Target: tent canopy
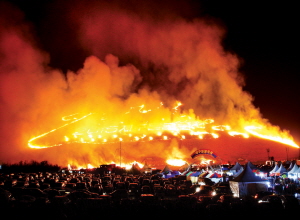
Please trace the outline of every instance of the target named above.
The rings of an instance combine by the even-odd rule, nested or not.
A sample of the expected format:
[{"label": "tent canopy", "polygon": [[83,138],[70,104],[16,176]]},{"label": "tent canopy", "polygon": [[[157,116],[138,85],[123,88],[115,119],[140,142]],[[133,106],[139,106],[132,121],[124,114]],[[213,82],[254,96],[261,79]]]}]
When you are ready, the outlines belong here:
[{"label": "tent canopy", "polygon": [[230,171],[234,171],[238,172],[242,167],[242,165],[240,163],[236,162],[236,163],[230,170]]},{"label": "tent canopy", "polygon": [[267,180],[264,180],[258,176],[256,176],[254,172],[253,172],[251,167],[250,166],[250,162],[248,162],[245,166],[244,170],[237,176],[235,178],[234,177],[232,181],[237,182],[263,182]]},{"label": "tent canopy", "polygon": [[288,172],[287,171],[287,170],[283,165],[282,163],[279,168],[275,171],[275,173],[279,173],[280,174]]},{"label": "tent canopy", "polygon": [[276,163],[274,167],[270,172],[271,173],[276,173],[276,172],[279,168],[278,164]]},{"label": "tent canopy", "polygon": [[297,171],[299,168],[296,163],[295,163],[291,169],[289,169],[291,170],[287,172],[290,174],[297,173]]}]

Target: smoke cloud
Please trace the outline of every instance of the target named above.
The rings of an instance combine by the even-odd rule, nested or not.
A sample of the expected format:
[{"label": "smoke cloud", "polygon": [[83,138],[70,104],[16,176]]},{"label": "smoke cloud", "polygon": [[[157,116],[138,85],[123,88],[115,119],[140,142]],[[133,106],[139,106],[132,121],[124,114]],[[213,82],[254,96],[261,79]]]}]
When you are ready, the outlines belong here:
[{"label": "smoke cloud", "polygon": [[[170,108],[176,100],[183,102],[183,110],[194,117],[205,118],[213,118],[221,124],[226,123],[238,127],[242,121],[262,120],[258,110],[252,104],[252,96],[243,90],[244,83],[243,76],[239,73],[240,59],[234,54],[223,49],[222,41],[227,31],[219,22],[211,18],[188,18],[185,13],[178,14],[180,6],[188,6],[181,2],[179,6],[160,9],[160,5],[145,3],[138,5],[133,1],[128,5],[119,0],[108,3],[101,1],[67,1],[63,3],[54,2],[48,5],[49,9],[48,14],[39,22],[45,26],[36,27],[25,19],[23,12],[9,4],[1,3],[0,24],[0,101],[1,105],[0,148],[0,162],[17,162],[21,160],[42,159],[61,164],[75,160],[95,160],[107,161],[116,154],[114,149],[103,154],[97,151],[96,147],[82,150],[80,156],[75,146],[66,154],[58,154],[53,150],[37,152],[27,147],[28,139],[62,125],[61,118],[66,115],[96,113],[98,118],[105,117],[113,124],[123,120],[140,122],[144,120],[143,116],[130,117],[125,114],[128,110],[134,111],[144,104],[146,109],[154,109],[164,103],[159,115],[152,114],[148,119],[154,121],[162,117],[170,117]],[[83,62],[75,64],[67,70],[58,67],[65,59],[67,63],[74,62],[85,55]],[[172,142],[169,147],[156,146],[162,152],[177,152],[178,144]],[[130,158],[138,154],[145,158],[147,154],[134,149]],[[87,121],[91,127],[96,118]],[[42,33],[43,39],[39,39],[38,30]],[[49,13],[54,10],[58,13]],[[74,66],[79,67],[74,71]],[[74,158],[69,157],[74,153]]]}]

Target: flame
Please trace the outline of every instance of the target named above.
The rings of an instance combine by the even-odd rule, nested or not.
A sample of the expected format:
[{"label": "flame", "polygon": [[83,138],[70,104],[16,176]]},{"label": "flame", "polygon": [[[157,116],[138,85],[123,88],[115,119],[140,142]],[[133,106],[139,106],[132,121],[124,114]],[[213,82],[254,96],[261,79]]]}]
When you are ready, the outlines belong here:
[{"label": "flame", "polygon": [[249,138],[249,134],[245,133],[242,133],[234,131],[229,131],[228,134],[232,136],[243,136],[245,138]]},{"label": "flame", "polygon": [[[50,145],[41,145],[33,144],[34,140],[35,142],[36,140],[46,136],[47,135],[56,131],[69,125],[77,122],[81,120],[82,120],[88,116],[92,114],[93,113],[88,113],[90,114],[85,115],[78,119],[76,119],[73,121],[72,121],[69,123],[63,125],[50,131],[44,133],[35,137],[31,138],[28,142],[28,146],[31,148],[36,148],[36,149],[52,147],[59,145],[61,145],[62,144],[57,144],[49,146]],[[63,118],[64,120],[64,117]]]},{"label": "flame", "polygon": [[[58,155],[56,149],[50,149],[36,153],[29,151],[21,155],[29,158],[36,157],[86,167],[87,161],[94,166],[105,157],[103,161],[114,160],[112,150],[96,156],[92,153],[98,152],[98,145],[111,146],[121,143],[132,142],[137,145],[143,142],[152,142],[159,140],[151,149],[153,154],[167,155],[162,160],[168,159],[167,150],[157,145],[169,143],[174,139],[184,142],[188,139],[210,138],[217,139],[224,133],[235,136],[247,137],[253,135],[298,147],[289,135],[285,136],[279,131],[274,131],[263,123],[250,123],[255,119],[262,119],[259,111],[252,103],[253,97],[243,90],[244,81],[243,76],[239,73],[240,61],[237,55],[222,48],[226,29],[211,21],[207,22],[201,18],[187,21],[182,17],[175,18],[164,13],[158,16],[156,10],[148,10],[156,16],[137,16],[136,11],[124,10],[117,7],[98,7],[98,4],[72,5],[66,4],[68,10],[62,12],[61,18],[67,19],[60,24],[71,23],[78,27],[78,32],[58,36],[68,43],[67,36],[74,34],[74,43],[79,46],[75,51],[84,51],[92,56],[87,57],[79,70],[66,72],[53,66],[49,61],[58,57],[48,57],[48,53],[31,41],[39,36],[31,36],[33,26],[22,20],[23,16],[9,17],[16,14],[14,9],[4,6],[5,13],[0,14],[0,23],[4,25],[0,37],[1,68],[0,93],[2,107],[1,124],[2,146],[13,146],[4,148],[1,155],[2,160],[10,160],[12,155],[16,161],[23,152],[22,146],[25,137],[30,150],[65,146],[75,153],[77,158],[70,158],[72,154],[61,149],[62,154]],[[62,126],[55,125],[49,129],[40,128],[45,124],[51,125],[52,119],[62,118]],[[171,158],[185,158],[188,154],[183,147],[179,149],[185,153],[184,157],[173,154]],[[59,52],[50,54],[62,54],[64,47],[52,46]],[[61,118],[61,112],[69,112],[70,114]],[[245,126],[263,127],[260,130]],[[94,112],[83,116],[82,112]],[[78,8],[85,13],[77,14]],[[81,161],[79,165],[71,159]],[[144,12],[147,7],[139,8]],[[54,29],[51,33],[60,33]],[[127,158],[131,161],[139,158]],[[112,53],[119,54],[116,58]],[[73,70],[77,67],[67,67]]]},{"label": "flame", "polygon": [[297,148],[299,148],[299,146],[290,138],[288,134],[283,132],[279,133],[277,133],[279,132],[273,129],[269,129],[265,126],[260,125],[262,126],[260,126],[246,126],[245,129],[246,131],[255,136],[265,139],[278,142],[284,144]]},{"label": "flame", "polygon": [[181,159],[169,159],[165,162],[168,164],[174,166],[182,166],[186,164],[187,162]]},{"label": "flame", "polygon": [[[176,105],[173,109],[173,119],[172,121],[161,119],[160,123],[152,123],[148,121],[146,125],[140,124],[128,125],[121,121],[119,126],[111,126],[113,125],[104,126],[98,125],[94,127],[95,131],[93,131],[88,127],[80,127],[81,131],[76,131],[72,134],[65,134],[64,139],[65,143],[70,143],[74,142],[83,143],[94,143],[94,144],[111,142],[136,141],[151,141],[158,137],[162,140],[168,140],[174,137],[181,139],[185,139],[186,137],[185,132],[196,138],[202,139],[207,138],[219,138],[219,134],[205,130],[205,126],[216,122],[212,119],[208,119],[200,120],[183,113],[179,113],[179,108],[183,104],[180,102],[176,102]],[[232,136],[238,136],[248,138],[250,134],[261,138],[283,143],[290,146],[300,148],[286,133],[275,130],[262,125],[258,126],[244,126],[244,132],[233,131],[230,125],[211,125],[212,131],[219,131],[226,132]],[[67,121],[69,122],[55,129],[32,138],[28,142],[28,147],[37,149],[53,147],[62,145],[62,143],[56,143],[49,145],[34,144],[36,140],[43,138],[51,133],[82,120],[93,114],[91,113],[78,118],[78,113],[62,117],[62,121]],[[145,104],[139,105],[139,113],[145,115],[154,113],[156,111],[144,110]],[[140,133],[141,127],[145,126],[144,130],[148,133]],[[133,117],[136,116],[134,112],[125,113]],[[152,130],[156,132],[156,137],[151,134]],[[162,102],[156,110],[161,108],[163,105]],[[106,120],[104,117],[100,120]],[[134,107],[129,108],[134,110]]]}]

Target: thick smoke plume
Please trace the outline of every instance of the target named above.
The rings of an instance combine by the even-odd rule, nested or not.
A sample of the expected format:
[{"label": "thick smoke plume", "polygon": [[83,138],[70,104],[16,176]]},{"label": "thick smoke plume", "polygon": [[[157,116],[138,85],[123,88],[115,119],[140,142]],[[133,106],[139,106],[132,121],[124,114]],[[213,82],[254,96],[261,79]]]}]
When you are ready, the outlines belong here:
[{"label": "thick smoke plume", "polygon": [[[1,3],[0,24],[0,92],[1,114],[0,162],[16,162],[21,160],[42,159],[61,164],[75,160],[96,160],[92,157],[101,157],[108,161],[115,150],[107,151],[105,155],[95,154],[96,149],[81,149],[81,159],[72,151],[58,155],[52,151],[53,155],[29,149],[26,143],[29,139],[61,125],[60,119],[65,115],[94,113],[109,118],[111,123],[117,123],[118,116],[131,109],[145,104],[145,108],[152,109],[164,103],[161,113],[165,116],[154,115],[152,119],[170,116],[169,108],[178,100],[183,103],[182,111],[200,118],[213,118],[221,124],[228,123],[237,128],[243,121],[262,120],[257,109],[252,104],[252,96],[243,90],[244,81],[242,75],[238,72],[240,61],[236,55],[224,50],[222,43],[226,29],[211,18],[186,19],[175,14],[176,10],[166,10],[156,13],[158,8],[151,4],[142,4],[141,7],[130,5],[107,3],[95,1],[86,2],[74,1],[61,4],[54,3],[48,6],[57,13],[50,14],[40,22],[49,25],[42,30],[49,29],[47,42],[52,46],[51,53],[48,53],[36,33],[34,25],[27,21],[21,11],[8,4]],[[81,64],[75,63],[81,68],[65,71],[51,64],[55,58],[53,54],[67,54],[69,36],[70,45],[74,44],[88,56]],[[173,142],[168,149],[158,146],[161,152],[171,152],[179,146]],[[83,56],[70,51],[66,60],[70,61],[72,57]],[[138,115],[136,118],[122,118],[122,120],[130,120],[143,121]],[[135,152],[143,157],[148,157],[141,152]],[[74,153],[74,158],[69,157]],[[66,33],[62,31],[65,27]]]}]

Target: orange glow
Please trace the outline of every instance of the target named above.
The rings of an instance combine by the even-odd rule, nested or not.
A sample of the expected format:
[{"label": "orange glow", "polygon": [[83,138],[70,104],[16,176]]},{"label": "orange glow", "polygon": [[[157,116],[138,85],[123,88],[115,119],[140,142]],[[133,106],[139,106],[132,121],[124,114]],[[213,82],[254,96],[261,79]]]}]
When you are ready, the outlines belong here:
[{"label": "orange glow", "polygon": [[279,142],[293,147],[299,148],[299,146],[290,138],[288,134],[283,132],[279,133],[278,132],[278,131],[271,128],[272,129],[267,129],[266,127],[262,126],[256,127],[258,126],[246,126],[245,129],[248,132],[253,135],[261,138],[266,139],[273,141]]},{"label": "orange glow", "polygon": [[[206,131],[205,126],[216,122],[212,119],[208,119],[202,120],[196,119],[185,114],[178,113],[181,103],[177,102],[171,113],[174,115],[172,121],[166,120],[165,117],[161,119],[160,123],[148,123],[146,127],[142,124],[134,124],[128,125],[122,121],[119,126],[115,126],[109,125],[105,127],[99,125],[92,130],[88,127],[79,127],[81,131],[76,131],[71,134],[65,134],[64,139],[65,143],[104,143],[117,141],[121,142],[130,140],[135,141],[146,141],[144,140],[152,141],[155,137],[149,134],[155,131],[157,136],[163,140],[168,140],[175,136],[181,140],[186,139],[186,135],[181,133],[185,132],[200,139],[215,138],[213,139],[219,138],[219,134],[212,132]],[[245,132],[232,131],[230,125],[211,125],[212,130],[226,132],[233,137],[238,136],[246,138],[249,138],[249,134],[262,138],[278,142],[298,148],[299,146],[286,134],[277,130],[272,131],[265,126],[256,127],[254,126],[247,126],[244,128]],[[62,145],[63,142],[55,143],[48,145],[36,143],[37,141],[58,130],[82,120],[93,114],[91,113],[78,118],[77,119],[78,113],[63,117],[63,121],[68,121],[68,123],[62,126],[40,135],[30,139],[27,145],[31,148],[47,148]],[[144,104],[140,106],[139,113],[145,115],[146,118],[148,114],[153,114],[160,110],[161,106],[154,111],[144,110],[145,106]],[[129,114],[132,121],[134,122],[134,117],[137,117],[136,113],[126,112],[125,115]],[[139,132],[143,126],[144,127],[143,131],[148,133],[141,133]],[[171,137],[163,133],[168,132],[173,137]],[[91,118],[91,120],[96,120],[96,118]],[[122,120],[122,115],[119,119]],[[101,120],[107,120],[102,118]]]},{"label": "orange glow", "polygon": [[[36,149],[52,147],[53,147],[58,145],[41,145],[33,144],[34,140],[35,142],[36,140],[46,136],[47,135],[56,131],[67,126],[77,122],[83,119],[92,114],[92,113],[85,115],[78,119],[75,119],[75,120],[61,126],[48,132],[42,134],[38,136],[31,138],[28,142],[28,146],[31,148],[36,148]],[[57,144],[60,145],[62,144]]]},{"label": "orange glow", "polygon": [[[1,116],[1,133],[2,137],[1,161],[44,160],[64,166],[69,163],[71,167],[97,167],[110,161],[122,162],[124,167],[132,161],[147,161],[148,165],[161,166],[168,159],[180,159],[188,161],[192,152],[201,147],[212,148],[221,159],[228,157],[241,150],[247,152],[229,159],[232,161],[250,153],[254,156],[254,148],[265,151],[265,146],[259,144],[247,145],[257,137],[282,143],[299,148],[291,136],[267,124],[257,108],[253,104],[254,97],[244,90],[244,76],[239,72],[241,65],[239,56],[222,47],[226,29],[211,19],[207,22],[204,17],[187,21],[182,17],[169,16],[167,11],[159,14],[164,17],[140,16],[122,8],[105,6],[92,3],[65,5],[62,16],[65,20],[61,24],[74,24],[77,30],[73,33],[58,35],[61,31],[51,30],[55,39],[61,39],[68,44],[67,36],[74,36],[73,43],[77,45],[76,51],[84,53],[75,55],[70,59],[62,60],[58,57],[54,57],[66,48],[74,48],[67,45],[50,45],[56,52],[43,51],[48,47],[39,48],[40,43],[32,42],[39,36],[32,36],[32,24],[28,24],[25,18],[11,7],[6,13],[0,15],[0,24],[4,24],[0,34],[1,73],[0,78]],[[274,145],[281,150],[271,150],[271,156],[284,155],[286,146]],[[83,59],[84,54],[90,54],[81,64],[76,61]],[[60,70],[60,65],[65,67],[68,71]],[[255,129],[247,126],[262,127]],[[68,66],[71,62],[75,66]]]},{"label": "orange glow", "polygon": [[232,136],[241,136],[245,138],[249,138],[249,134],[232,131],[229,131],[228,134]]},{"label": "orange glow", "polygon": [[165,162],[168,164],[174,166],[182,166],[186,164],[187,162],[181,159],[169,159]]}]

